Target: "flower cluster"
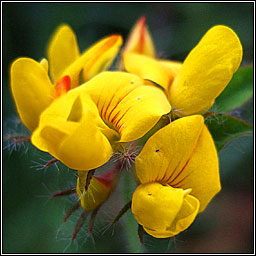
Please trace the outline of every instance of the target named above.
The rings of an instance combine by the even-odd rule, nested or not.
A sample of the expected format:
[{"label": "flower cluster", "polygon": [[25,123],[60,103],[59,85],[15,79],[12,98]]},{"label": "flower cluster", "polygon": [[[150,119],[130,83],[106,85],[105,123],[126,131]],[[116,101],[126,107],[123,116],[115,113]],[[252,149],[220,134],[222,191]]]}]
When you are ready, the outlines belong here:
[{"label": "flower cluster", "polygon": [[[242,46],[235,32],[226,26],[219,25],[209,29],[200,41],[182,63],[175,61],[158,59],[151,35],[146,25],[144,16],[134,26],[127,41],[120,54],[120,60],[115,71],[104,71],[110,67],[122,44],[122,37],[118,35],[111,35],[101,40],[80,55],[74,31],[67,25],[62,25],[57,29],[48,46],[47,59],[43,59],[39,62],[29,58],[19,58],[12,63],[10,72],[11,89],[18,113],[23,123],[31,132],[30,141],[35,147],[52,155],[56,161],[60,161],[78,173],[77,187],[52,196],[76,193],[79,200],[66,214],[65,221],[74,210],[81,206],[84,210],[77,223],[72,239],[75,238],[88,212],[95,214],[114,189],[125,163],[124,159],[128,159],[130,168],[135,167],[138,185],[134,192],[130,206],[135,218],[147,233],[156,238],[163,238],[175,236],[189,227],[199,213],[203,211],[211,200],[221,189],[219,173],[218,155],[211,135],[204,121],[203,114],[209,110],[216,98],[225,88],[240,65],[242,58]],[[163,116],[168,116],[168,121],[148,139],[139,154],[134,152],[130,154],[125,145],[133,148],[137,141],[153,129]],[[97,169],[105,164],[117,155],[113,168],[101,175],[97,175]]]}]

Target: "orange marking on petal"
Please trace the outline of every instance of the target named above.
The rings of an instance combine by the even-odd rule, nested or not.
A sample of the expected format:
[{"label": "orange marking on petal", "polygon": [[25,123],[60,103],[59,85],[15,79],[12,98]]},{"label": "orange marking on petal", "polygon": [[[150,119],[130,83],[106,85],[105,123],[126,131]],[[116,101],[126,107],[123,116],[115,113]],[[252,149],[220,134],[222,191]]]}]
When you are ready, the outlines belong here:
[{"label": "orange marking on petal", "polygon": [[87,67],[89,68],[93,66],[96,61],[100,58],[102,54],[112,47],[118,40],[119,38],[120,40],[120,35],[111,35],[107,40],[97,51],[94,55],[94,57],[89,60],[88,59]]},{"label": "orange marking on petal", "polygon": [[54,96],[54,98],[56,98],[62,95],[67,93],[70,89],[71,81],[69,76],[67,75],[63,77],[57,82],[56,86],[56,90]]},{"label": "orange marking on petal", "polygon": [[138,53],[143,53],[144,46],[145,42],[145,31],[146,17],[144,16],[142,16],[138,22],[140,28],[139,37]]}]

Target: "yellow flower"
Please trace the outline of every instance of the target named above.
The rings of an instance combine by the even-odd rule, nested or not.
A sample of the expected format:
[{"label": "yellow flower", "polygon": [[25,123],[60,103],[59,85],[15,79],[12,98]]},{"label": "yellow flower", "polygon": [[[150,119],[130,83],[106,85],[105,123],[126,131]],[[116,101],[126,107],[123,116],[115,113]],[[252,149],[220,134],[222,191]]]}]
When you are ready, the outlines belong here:
[{"label": "yellow flower", "polygon": [[151,129],[158,121],[162,115],[170,112],[171,108],[169,103],[161,89],[150,86],[145,86],[142,79],[135,75],[123,72],[102,72],[86,83],[58,98],[41,114],[38,128],[33,133],[31,138],[32,144],[41,150],[48,152],[69,167],[78,170],[89,170],[94,169],[102,165],[108,161],[112,155],[113,149],[120,142],[127,142],[136,140],[141,137]]},{"label": "yellow flower", "polygon": [[10,72],[11,90],[15,101],[19,116],[26,127],[32,131],[38,126],[39,118],[42,111],[47,108],[56,97],[79,85],[79,77],[82,76],[85,82],[103,70],[109,67],[118,51],[122,43],[122,38],[118,35],[112,35],[101,40],[92,46],[82,54],[80,55],[75,35],[71,28],[66,25],[62,25],[55,33],[49,44],[48,52],[51,80],[48,75],[48,62],[44,58],[40,63],[30,58],[19,58],[12,63]]},{"label": "yellow flower", "polygon": [[158,238],[164,238],[174,236],[188,228],[192,223],[198,213],[203,211],[210,201],[221,188],[219,175],[218,158],[215,146],[212,138],[207,128],[204,124],[204,118],[200,115],[194,115],[181,118],[174,121],[158,131],[148,140],[143,149],[136,159],[135,163],[137,176],[142,184],[138,186],[133,195],[132,202],[132,211],[139,224],[143,226],[144,230],[151,235]]},{"label": "yellow flower", "polygon": [[242,59],[242,47],[239,39],[233,30],[225,26],[219,25],[209,29],[197,45],[189,54],[183,63],[155,59],[146,55],[130,52],[123,54],[123,59],[125,70],[138,75],[144,79],[155,82],[163,87],[175,114],[178,116],[185,116],[195,114],[204,114],[213,104],[215,99],[224,89],[231,79],[233,74],[238,68]]}]

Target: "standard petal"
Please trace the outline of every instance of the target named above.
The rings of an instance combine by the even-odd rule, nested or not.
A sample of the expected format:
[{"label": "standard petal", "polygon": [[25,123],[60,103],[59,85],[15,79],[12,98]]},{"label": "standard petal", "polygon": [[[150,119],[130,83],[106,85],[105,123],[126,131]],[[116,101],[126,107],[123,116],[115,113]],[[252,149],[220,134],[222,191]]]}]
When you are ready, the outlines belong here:
[{"label": "standard petal", "polygon": [[230,81],[234,72],[238,69],[242,59],[242,46],[235,32],[228,27],[219,25],[212,28],[207,32],[197,45],[190,53],[185,60],[179,73],[170,88],[169,95],[170,104],[176,109],[176,114],[179,116],[204,113],[211,107],[215,99],[222,91]]},{"label": "standard petal", "polygon": [[48,107],[53,99],[54,92],[54,88],[50,81],[47,73],[45,69],[41,64],[37,62],[32,59],[26,58],[20,58],[12,63],[10,74],[12,95],[13,95],[18,112],[21,119],[25,126],[32,131],[38,126],[39,118],[42,111],[47,107]]},{"label": "standard petal", "polygon": [[171,108],[167,99],[161,89],[149,86],[145,86],[142,79],[135,75],[122,72],[103,72],[86,84],[85,90],[92,97],[98,108],[102,119],[111,127],[112,127],[118,131],[121,137],[119,142],[126,142],[135,140],[141,137],[153,127],[161,117],[161,116],[170,112]]},{"label": "standard petal", "polygon": [[156,181],[167,183],[176,177],[181,171],[193,152],[193,151],[197,144],[198,139],[202,131],[204,124],[204,120],[202,116],[198,115],[186,117],[174,121],[161,129],[149,138],[141,152],[137,157],[135,161],[136,173],[141,183],[144,183]]},{"label": "standard petal", "polygon": [[71,79],[71,88],[77,87],[79,84],[79,80],[80,74],[83,74],[83,80],[86,81],[90,80],[94,76],[102,71],[106,69],[111,65],[119,50],[122,44],[122,37],[118,35],[112,35],[105,38],[96,43],[87,50],[74,62],[63,71],[61,77],[68,75]]},{"label": "standard petal", "polygon": [[219,173],[219,168],[218,157],[214,142],[210,133],[205,125],[204,125],[203,129],[197,142],[197,146],[194,150],[193,154],[186,164],[183,170],[170,183],[170,185],[179,187],[184,189],[191,188],[192,190],[191,195],[199,199],[200,203],[200,212],[203,211],[213,197],[220,191],[221,187]]},{"label": "standard petal", "polygon": [[152,57],[155,57],[155,50],[153,42],[152,37],[146,25],[146,19],[143,15],[137,22],[130,33],[125,46],[123,50],[123,54],[124,53],[132,52],[145,55]]},{"label": "standard petal", "polygon": [[133,213],[136,220],[144,227],[148,229],[160,231],[162,230],[166,230],[172,223],[174,221],[182,206],[185,194],[183,189],[175,189],[169,186],[165,186],[157,182],[153,182],[139,185],[136,189],[133,195],[132,200],[132,204],[131,209]]},{"label": "standard petal", "polygon": [[77,59],[80,55],[76,37],[72,29],[67,25],[61,25],[56,31],[53,36],[49,44],[48,49],[48,58],[50,66],[50,74],[53,81],[55,82],[62,77],[61,75],[66,68]]}]

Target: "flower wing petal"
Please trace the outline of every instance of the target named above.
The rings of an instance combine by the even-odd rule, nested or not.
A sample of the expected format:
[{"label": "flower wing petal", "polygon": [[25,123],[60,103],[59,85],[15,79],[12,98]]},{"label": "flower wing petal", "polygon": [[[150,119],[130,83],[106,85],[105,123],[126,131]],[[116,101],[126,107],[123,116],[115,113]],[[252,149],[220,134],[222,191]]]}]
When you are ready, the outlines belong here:
[{"label": "flower wing petal", "polygon": [[187,229],[192,223],[196,217],[197,216],[200,205],[200,204],[199,200],[195,197],[190,195],[186,195],[184,199],[183,204],[179,212],[176,217],[171,226],[166,229],[171,232],[171,236],[174,236]]},{"label": "flower wing petal", "polygon": [[10,73],[11,79],[11,89],[19,115],[22,121],[29,130],[33,131],[37,126],[39,121],[39,117],[41,113],[51,102],[55,91],[43,66],[39,63],[31,59],[27,58],[19,58],[13,62]]},{"label": "flower wing petal", "polygon": [[40,121],[40,125],[32,135],[32,144],[42,150],[48,152],[61,161],[70,168],[80,170],[88,170],[96,168],[108,161],[112,154],[112,148],[109,140],[116,135],[115,131],[106,126],[98,114],[98,110],[96,106],[89,96],[82,89],[84,88],[78,88],[81,90],[73,90],[57,99],[51,105],[41,116]]},{"label": "flower wing petal", "polygon": [[152,236],[158,238],[165,238],[172,237],[187,229],[193,222],[197,215],[199,207],[200,204],[198,199],[192,196],[188,195],[184,198],[184,200],[182,206],[179,212],[176,216],[176,217],[172,223],[171,226],[166,229],[162,230],[154,230],[144,227],[145,231]]},{"label": "flower wing petal", "polygon": [[207,112],[206,111],[213,105],[215,99],[222,91],[230,81],[234,72],[238,69],[242,59],[242,46],[235,32],[228,27],[219,25],[212,28],[207,32],[197,45],[190,53],[185,60],[181,69],[178,75],[175,79],[171,87],[168,95],[171,104],[176,110],[177,115],[182,116]]},{"label": "flower wing petal", "polygon": [[142,184],[137,187],[133,195],[131,209],[135,217],[139,224],[148,229],[155,230],[166,230],[167,227],[170,226],[175,219],[182,206],[184,197],[184,193],[183,189],[175,189],[169,186],[164,186],[156,181],[152,183]]}]

